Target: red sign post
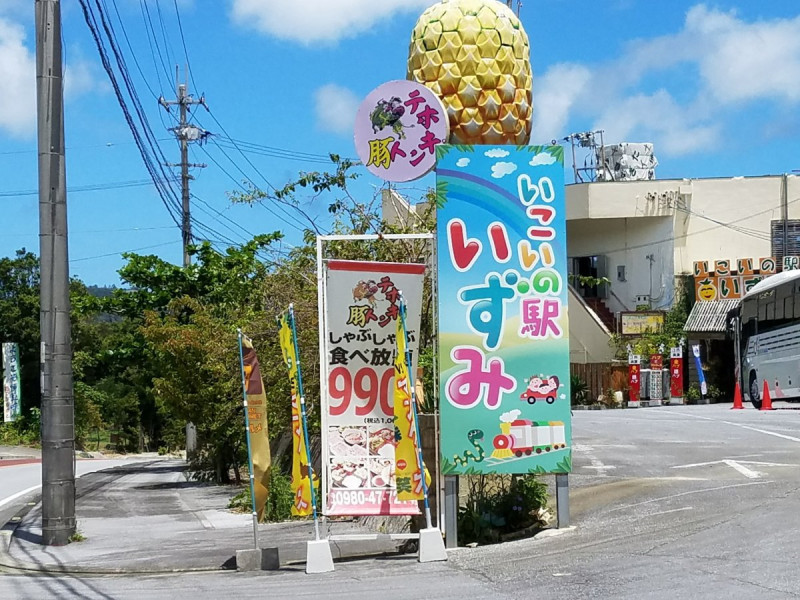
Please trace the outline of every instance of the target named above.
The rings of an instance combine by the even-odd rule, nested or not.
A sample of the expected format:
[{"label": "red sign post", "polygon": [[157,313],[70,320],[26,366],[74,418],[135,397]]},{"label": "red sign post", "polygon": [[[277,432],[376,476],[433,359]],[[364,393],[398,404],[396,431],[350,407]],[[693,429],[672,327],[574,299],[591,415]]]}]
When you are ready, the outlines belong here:
[{"label": "red sign post", "polygon": [[628,408],[638,408],[640,404],[641,372],[641,357],[637,355],[629,355],[629,393]]},{"label": "red sign post", "polygon": [[684,404],[683,389],[683,352],[681,347],[676,347],[671,349],[670,368],[670,404]]}]

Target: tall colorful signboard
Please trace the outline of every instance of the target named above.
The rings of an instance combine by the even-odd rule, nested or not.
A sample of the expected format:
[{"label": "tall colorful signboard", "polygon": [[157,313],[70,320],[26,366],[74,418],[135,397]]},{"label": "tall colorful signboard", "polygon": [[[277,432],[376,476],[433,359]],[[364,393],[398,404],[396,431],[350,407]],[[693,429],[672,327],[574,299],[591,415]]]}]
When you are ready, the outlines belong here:
[{"label": "tall colorful signboard", "polygon": [[440,344],[441,471],[447,475],[474,473],[568,473],[571,469],[571,441],[563,152],[560,146],[442,146],[437,149],[438,237],[439,272],[438,287]]},{"label": "tall colorful signboard", "polygon": [[2,343],[2,361],[4,369],[3,386],[4,422],[10,422],[14,421],[20,416],[21,410],[21,395],[19,361],[19,353],[18,344],[14,343]]},{"label": "tall colorful signboard", "polygon": [[418,356],[418,341],[425,265],[331,260],[325,262],[324,297],[324,349],[325,389],[322,397],[323,495],[323,513],[330,516],[353,515],[413,515],[419,512],[417,501],[398,501],[395,468],[394,379],[401,291],[408,307],[406,319],[414,373]]}]

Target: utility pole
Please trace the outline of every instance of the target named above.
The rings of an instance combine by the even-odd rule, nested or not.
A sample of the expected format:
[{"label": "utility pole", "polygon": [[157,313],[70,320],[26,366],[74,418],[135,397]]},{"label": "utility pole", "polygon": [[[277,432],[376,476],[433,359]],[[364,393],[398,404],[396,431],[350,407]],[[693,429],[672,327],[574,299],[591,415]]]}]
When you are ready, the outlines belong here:
[{"label": "utility pole", "polygon": [[181,167],[182,205],[182,218],[183,266],[188,267],[191,263],[191,258],[188,253],[188,247],[192,241],[190,206],[190,192],[189,187],[192,177],[189,173],[190,167],[205,168],[206,164],[189,164],[188,159],[188,142],[201,140],[205,138],[207,132],[187,122],[188,107],[197,104],[206,107],[203,95],[197,100],[187,93],[187,85],[179,81],[178,69],[176,66],[176,89],[177,101],[167,101],[163,97],[159,97],[159,102],[169,113],[171,105],[179,105],[179,125],[171,129],[180,143],[181,159],[180,163],[166,163],[167,167]]},{"label": "utility pole", "polygon": [[59,0],[35,0],[39,195],[40,251],[40,293],[41,375],[42,508],[42,536],[44,545],[66,545],[76,530],[75,510],[74,419],[70,315],[63,97],[61,14]]}]

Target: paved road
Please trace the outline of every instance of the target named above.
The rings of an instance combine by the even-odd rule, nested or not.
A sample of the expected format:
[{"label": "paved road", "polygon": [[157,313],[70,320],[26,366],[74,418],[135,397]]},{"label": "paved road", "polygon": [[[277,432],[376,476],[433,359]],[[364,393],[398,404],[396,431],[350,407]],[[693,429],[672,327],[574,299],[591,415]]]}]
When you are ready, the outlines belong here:
[{"label": "paved road", "polygon": [[83,598],[213,598],[229,596],[234,585],[237,597],[317,597],[323,589],[325,598],[373,598],[392,590],[392,598],[458,598],[637,599],[691,599],[760,600],[800,598],[800,544],[795,533],[800,505],[800,411],[730,411],[727,405],[575,413],[574,473],[570,478],[574,530],[561,535],[451,552],[449,563],[421,565],[407,558],[339,562],[335,573],[312,577],[294,569],[255,575],[224,573],[162,577],[113,578],[0,576],[0,598],[78,597]]},{"label": "paved road", "polygon": [[[18,462],[19,459],[0,460],[0,526],[16,513],[18,509],[28,501],[33,499],[39,494],[41,485],[41,464],[36,457],[32,456],[22,462]],[[125,459],[106,460],[102,459],[79,459],[76,463],[76,475],[79,477],[85,474],[121,465],[127,463]]]}]

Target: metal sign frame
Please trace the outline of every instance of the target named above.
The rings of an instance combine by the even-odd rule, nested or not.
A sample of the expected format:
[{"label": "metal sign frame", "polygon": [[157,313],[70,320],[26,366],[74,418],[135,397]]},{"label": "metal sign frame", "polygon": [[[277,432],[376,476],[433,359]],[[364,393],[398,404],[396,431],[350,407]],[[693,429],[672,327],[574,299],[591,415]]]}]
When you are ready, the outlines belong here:
[{"label": "metal sign frame", "polygon": [[[435,233],[420,233],[418,234],[361,234],[319,235],[316,239],[317,283],[318,287],[318,324],[320,344],[319,350],[320,366],[320,407],[322,424],[324,428],[326,415],[322,409],[322,398],[327,397],[328,391],[326,371],[323,367],[327,358],[324,343],[326,325],[328,317],[325,301],[327,288],[325,273],[325,246],[327,242],[340,241],[348,242],[369,241],[379,241],[426,240],[430,242],[431,250],[431,259],[430,270],[433,337],[438,339],[438,262],[436,238]],[[435,427],[435,459],[437,466],[437,526],[445,534],[445,500],[444,478],[439,467],[440,422],[438,384],[434,386],[434,402],[437,409],[434,413]],[[433,377],[438,383],[438,344],[434,344]],[[331,535],[329,539],[365,539],[364,535]],[[388,534],[393,539],[416,539],[419,534]],[[320,468],[322,478],[327,478],[326,469]],[[375,539],[383,534],[366,535]],[[321,489],[325,490],[327,481],[323,480]]]}]

